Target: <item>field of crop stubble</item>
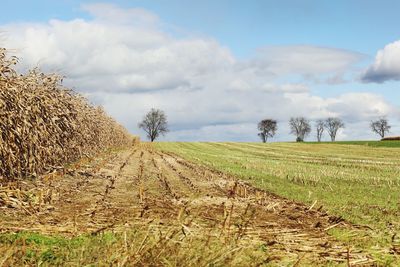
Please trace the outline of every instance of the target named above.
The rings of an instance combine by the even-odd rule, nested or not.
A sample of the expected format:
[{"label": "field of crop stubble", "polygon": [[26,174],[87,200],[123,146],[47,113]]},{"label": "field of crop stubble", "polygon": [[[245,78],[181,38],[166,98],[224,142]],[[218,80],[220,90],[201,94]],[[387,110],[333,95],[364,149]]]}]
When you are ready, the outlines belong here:
[{"label": "field of crop stubble", "polygon": [[400,142],[344,142],[336,144],[327,143],[319,144],[274,143],[270,144],[244,143],[161,143],[157,146],[164,151],[178,154],[186,159],[235,176],[258,188],[263,189],[283,197],[306,204],[313,209],[326,211],[331,215],[337,216],[352,224],[353,229],[334,227],[328,230],[330,235],[350,245],[354,245],[371,254],[379,264],[399,265],[400,243]]},{"label": "field of crop stubble", "polygon": [[[286,189],[277,171],[288,171],[291,165],[298,166],[297,174],[305,167],[288,155],[297,154],[297,161],[306,147],[288,144],[261,146],[254,144],[234,144],[166,143],[155,145],[144,143],[120,150],[108,151],[94,158],[83,159],[48,176],[31,181],[16,181],[14,187],[1,188],[0,265],[10,266],[21,265],[51,265],[148,266],[280,266],[329,265],[358,266],[393,260],[388,242],[373,250],[363,248],[361,241],[370,233],[379,233],[363,226],[354,225],[338,216],[346,210],[328,213],[318,207],[327,200],[317,198],[318,194],[310,191],[320,183],[316,178],[297,177],[291,181],[286,177]],[[307,187],[307,194],[311,200],[319,199],[315,206],[289,200],[260,189],[272,186],[274,192],[286,193],[296,189],[288,184]],[[266,161],[278,162],[285,154],[287,163],[275,168],[275,177],[267,173]],[[273,147],[284,147],[293,152],[273,155]],[[253,177],[249,183],[239,180],[232,172],[244,177]],[[344,233],[349,239],[358,234],[360,243],[347,242]],[[332,231],[342,232],[339,239]],[[298,189],[298,195],[293,195],[300,199],[302,191]],[[264,155],[253,155],[257,150]],[[338,185],[331,183],[332,191]],[[248,154],[241,159],[238,154]],[[326,209],[331,210],[332,206],[326,205]],[[202,161],[205,165],[193,163]],[[373,254],[379,252],[380,258]],[[164,150],[176,151],[176,154]]]}]

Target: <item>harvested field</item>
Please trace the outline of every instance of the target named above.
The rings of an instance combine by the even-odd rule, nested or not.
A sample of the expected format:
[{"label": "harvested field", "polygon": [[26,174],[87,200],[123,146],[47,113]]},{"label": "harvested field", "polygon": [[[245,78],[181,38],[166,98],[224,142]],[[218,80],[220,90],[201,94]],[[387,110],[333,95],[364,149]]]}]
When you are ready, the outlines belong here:
[{"label": "harvested field", "polygon": [[[375,264],[371,256],[357,248],[337,240],[327,233],[331,228],[344,229],[355,232],[361,231],[339,217],[327,214],[316,205],[306,205],[297,203],[256,188],[231,176],[187,161],[173,154],[161,152],[149,144],[141,144],[131,148],[105,153],[93,159],[79,162],[54,174],[35,181],[16,181],[0,187],[1,224],[0,229],[0,262],[4,265],[29,264],[36,265],[40,261],[45,264],[82,265],[89,264],[108,265],[154,265],[187,266],[188,264],[221,266],[225,265],[248,266],[275,265],[330,265],[367,266]],[[25,235],[35,231],[45,236],[60,236],[66,245],[57,249],[51,246],[53,241]],[[89,243],[83,240],[71,242],[83,236],[90,239]],[[99,239],[103,242],[101,246],[92,247]],[[30,257],[26,256],[28,251],[35,251]]]},{"label": "harvested field", "polygon": [[[298,202],[326,210],[329,214],[344,218],[347,222],[352,222],[360,231],[356,233],[337,228],[330,229],[329,233],[350,245],[360,246],[374,256],[380,266],[400,266],[400,192],[399,188],[400,156],[399,144],[395,141],[387,142],[360,141],[358,142],[324,143],[271,143],[267,144],[255,143],[184,143],[174,142],[158,143],[157,146],[167,153],[175,153],[186,159],[235,176],[257,187]],[[394,146],[386,147],[386,143]]]}]

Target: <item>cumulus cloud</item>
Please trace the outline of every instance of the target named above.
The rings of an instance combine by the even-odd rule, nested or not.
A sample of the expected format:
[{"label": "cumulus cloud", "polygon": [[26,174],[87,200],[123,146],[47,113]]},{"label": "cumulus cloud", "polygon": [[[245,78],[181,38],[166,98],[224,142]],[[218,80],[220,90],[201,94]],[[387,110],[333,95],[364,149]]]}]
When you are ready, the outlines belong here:
[{"label": "cumulus cloud", "polygon": [[[312,119],[338,115],[349,121],[366,121],[376,114],[384,115],[394,109],[381,97],[373,94],[351,93],[328,99],[314,94],[305,80],[293,81],[281,78],[288,75],[335,77],[335,81],[341,80],[339,76],[359,60],[361,55],[349,51],[311,46],[268,47],[261,49],[254,58],[247,60],[238,60],[229,49],[211,38],[199,37],[177,37],[163,30],[162,22],[154,13],[141,9],[124,9],[108,4],[89,4],[82,7],[91,15],[93,19],[52,20],[47,23],[29,23],[11,24],[0,26],[6,34],[5,46],[15,49],[21,58],[21,65],[24,69],[38,66],[46,71],[57,71],[66,75],[65,84],[85,94],[95,103],[103,105],[108,112],[135,133],[142,133],[136,126],[144,114],[152,107],[164,109],[172,126],[166,140],[257,141],[256,122],[266,117],[273,117],[280,122],[280,136],[275,140],[290,140],[287,120],[292,116],[306,116]],[[349,129],[346,136],[355,137]]]},{"label": "cumulus cloud", "polygon": [[374,63],[370,66],[368,68],[362,76],[362,80],[365,82],[372,82],[381,83],[390,80],[400,80],[400,40],[394,42],[387,45],[382,49],[378,51],[377,55],[376,55]]},{"label": "cumulus cloud", "polygon": [[[155,29],[142,28],[134,24],[130,25],[110,24],[103,21],[86,21],[78,19],[70,21],[51,20],[48,24],[27,24],[9,25],[5,27],[8,36],[6,44],[10,47],[16,48],[23,60],[23,64],[27,66],[39,66],[48,71],[60,71],[66,74],[70,84],[78,84],[81,90],[92,91],[133,92],[143,90],[158,90],[171,89],[182,86],[190,86],[193,81],[208,73],[223,70],[232,66],[234,59],[229,50],[221,46],[213,40],[193,39],[175,39]],[[135,21],[136,17],[132,15],[131,20]]]},{"label": "cumulus cloud", "polygon": [[372,118],[385,116],[389,114],[394,115],[398,115],[397,109],[387,104],[385,100],[382,96],[370,93],[347,93],[335,98],[327,99],[328,105],[328,110],[336,116],[344,119],[349,122],[356,122],[368,120]]}]

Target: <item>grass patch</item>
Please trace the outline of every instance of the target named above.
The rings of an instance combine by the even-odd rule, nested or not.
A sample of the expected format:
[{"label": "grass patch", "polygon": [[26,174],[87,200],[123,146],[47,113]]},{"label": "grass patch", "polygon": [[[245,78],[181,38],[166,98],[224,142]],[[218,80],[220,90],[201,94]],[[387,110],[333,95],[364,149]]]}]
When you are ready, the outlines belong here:
[{"label": "grass patch", "polygon": [[323,144],[342,145],[358,145],[374,147],[386,147],[390,148],[391,147],[396,148],[400,148],[400,141],[394,140],[396,141],[346,141],[326,142],[303,142],[306,144]]},{"label": "grass patch", "polygon": [[[9,233],[0,234],[0,262],[4,266],[123,266],[246,266],[257,264],[272,264],[274,260],[282,260],[278,257],[270,257],[267,246],[260,242],[237,242],[233,236],[229,237],[224,236],[220,237],[220,233],[208,233],[192,231],[189,235],[183,232],[181,226],[160,227],[156,224],[149,225],[144,224],[133,229],[122,229],[112,232],[107,232],[94,236],[86,235],[70,238],[59,236],[49,236],[31,232]],[[289,261],[289,265],[294,263]]]}]

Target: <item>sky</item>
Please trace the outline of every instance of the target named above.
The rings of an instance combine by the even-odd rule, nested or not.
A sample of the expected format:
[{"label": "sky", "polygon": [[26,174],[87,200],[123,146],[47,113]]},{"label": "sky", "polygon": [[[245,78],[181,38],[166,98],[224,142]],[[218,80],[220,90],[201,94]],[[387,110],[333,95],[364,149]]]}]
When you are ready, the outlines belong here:
[{"label": "sky", "polygon": [[[64,85],[84,94],[93,104],[105,106],[106,111],[131,131],[145,139],[144,133],[136,126],[148,110],[155,107],[164,110],[168,117],[170,132],[161,140],[174,141],[260,141],[257,135],[257,122],[269,118],[278,120],[278,133],[271,141],[290,141],[295,139],[290,133],[288,121],[291,117],[304,116],[313,121],[330,117],[340,117],[347,126],[339,132],[338,140],[378,139],[369,129],[370,121],[385,116],[392,126],[391,135],[400,135],[400,18],[400,1],[356,1],[266,0],[238,1],[234,0],[202,1],[157,0],[147,1],[117,1],[39,0],[35,1],[3,0],[0,21],[0,44],[20,58],[18,68],[22,73],[35,66],[47,72],[57,72],[65,75]],[[314,130],[306,140],[316,140],[316,134]]]}]

